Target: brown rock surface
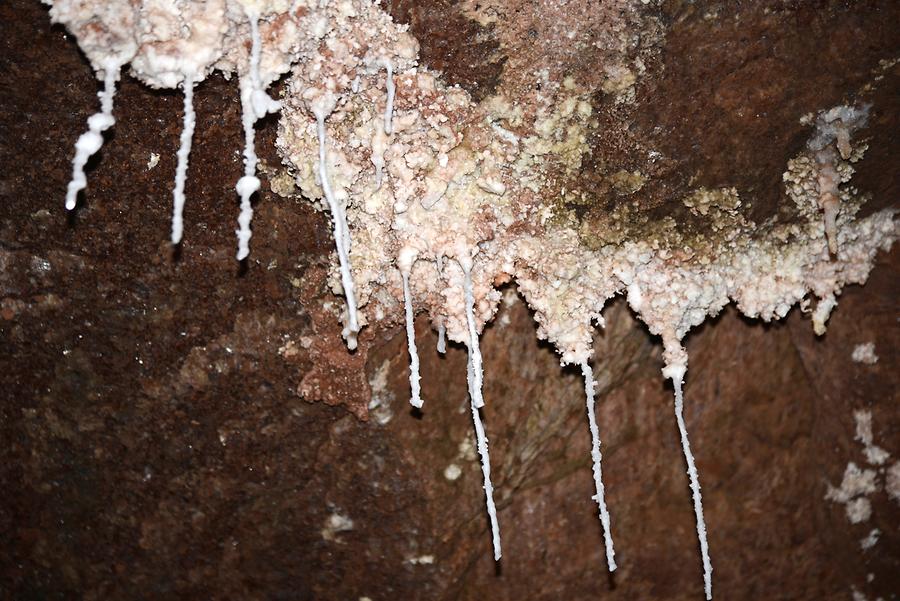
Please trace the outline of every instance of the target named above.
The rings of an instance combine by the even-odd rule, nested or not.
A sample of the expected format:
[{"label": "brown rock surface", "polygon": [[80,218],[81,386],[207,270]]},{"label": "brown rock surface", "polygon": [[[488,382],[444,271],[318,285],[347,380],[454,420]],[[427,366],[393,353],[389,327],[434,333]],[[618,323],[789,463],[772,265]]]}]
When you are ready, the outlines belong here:
[{"label": "brown rock surface", "polygon": [[[116,105],[117,124],[92,168],[83,206],[68,220],[62,207],[72,145],[95,104],[96,82],[72,40],[31,0],[0,3],[0,71],[4,92],[0,122],[0,592],[9,599],[698,599],[702,584],[690,498],[668,388],[661,381],[659,347],[619,301],[606,310],[608,325],[595,341],[604,473],[620,570],[608,576],[593,491],[581,379],[536,339],[533,321],[513,292],[484,336],[486,419],[504,547],[502,565],[493,564],[466,396],[464,351],[434,354],[435,337],[423,319],[418,324],[425,409],[409,409],[405,340],[399,328],[369,328],[355,356],[347,353],[324,303],[333,300],[322,282],[333,245],[325,218],[302,199],[277,197],[264,186],[257,204],[251,260],[242,270],[233,260],[241,139],[237,86],[216,76],[197,87],[197,129],[187,188],[185,245],[173,257],[167,241],[181,102],[178,94],[151,92],[125,77]],[[900,459],[897,352],[898,252],[881,258],[866,287],[847,289],[823,339],[816,339],[798,309],[781,325],[750,324],[729,310],[688,337],[687,418],[704,490],[717,599],[848,599],[853,586],[868,597],[890,599],[900,588],[900,507],[883,489],[871,495],[872,518],[851,525],[842,505],[824,499],[829,485],[839,485],[848,461],[866,467],[852,412],[872,410],[875,443]],[[670,159],[656,172],[643,206],[662,206],[696,174],[698,185],[739,185],[757,190],[754,218],[772,215],[781,201],[777,178],[809,133],[797,122],[802,113],[832,105],[861,86],[879,62],[899,50],[896,2],[665,3],[658,16],[668,32],[665,50],[633,107],[596,105],[628,148],[661,147]],[[498,86],[504,59],[501,34],[466,21],[452,2],[397,3],[420,38],[458,18],[461,25],[423,43],[423,59],[471,91]],[[897,201],[898,71],[895,65],[874,92],[870,150],[854,182],[881,208]],[[611,171],[645,168],[611,146],[610,132],[596,136],[594,158],[578,176],[595,183]],[[280,163],[274,151],[275,120],[261,125],[258,148],[270,167]],[[873,341],[880,360],[874,366],[850,361],[854,345]],[[882,533],[874,548],[859,545],[874,527]]]}]

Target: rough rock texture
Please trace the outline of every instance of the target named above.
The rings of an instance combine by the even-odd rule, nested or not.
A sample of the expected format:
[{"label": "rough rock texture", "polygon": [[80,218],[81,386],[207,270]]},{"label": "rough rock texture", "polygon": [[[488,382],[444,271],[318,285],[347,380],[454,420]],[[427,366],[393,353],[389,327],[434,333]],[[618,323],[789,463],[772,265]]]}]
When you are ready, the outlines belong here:
[{"label": "rough rock texture", "polygon": [[[151,93],[126,77],[117,100],[117,125],[92,169],[87,205],[68,221],[61,209],[72,144],[95,105],[95,79],[74,44],[35,1],[15,0],[0,5],[0,75],[7,90],[0,116],[0,485],[0,594],[8,598],[588,599],[689,599],[701,595],[693,519],[668,389],[661,383],[659,348],[619,301],[606,311],[607,329],[595,337],[600,426],[604,441],[604,473],[620,570],[607,576],[591,478],[580,376],[535,339],[533,320],[511,290],[484,338],[486,410],[505,553],[499,570],[490,559],[480,481],[466,408],[465,353],[456,347],[441,359],[424,318],[418,324],[426,412],[409,411],[405,340],[398,329],[368,328],[353,356],[341,344],[339,327],[324,303],[341,303],[325,289],[332,243],[327,222],[302,199],[272,195],[265,182],[254,222],[254,254],[243,272],[233,261],[234,183],[241,174],[240,108],[234,85],[214,76],[196,90],[198,120],[185,215],[192,240],[173,258],[166,237],[182,98],[174,93]],[[689,337],[688,421],[702,479],[719,598],[845,599],[854,588],[873,600],[900,591],[900,508],[880,483],[869,522],[851,525],[842,506],[825,499],[829,485],[839,486],[847,464],[867,461],[855,434],[854,410],[871,409],[875,443],[898,459],[897,338],[898,252],[881,256],[866,288],[847,288],[822,340],[797,310],[780,326],[751,325],[730,310]],[[672,3],[663,4],[657,17],[668,33],[646,96],[636,90],[636,107],[598,98],[594,107],[624,123],[621,152],[609,148],[598,128],[591,158],[574,177],[620,197],[633,187],[621,171],[655,175],[640,207],[655,217],[691,215],[677,200],[685,187],[735,185],[760,190],[751,217],[762,220],[790,200],[778,195],[782,166],[802,148],[809,134],[797,117],[845,101],[899,45],[895,3]],[[469,20],[470,6],[397,4],[423,45],[423,60],[472,92],[502,85],[495,66],[527,61],[523,48],[540,51],[548,22],[510,56],[496,27]],[[898,69],[892,66],[874,91],[869,150],[853,183],[874,196],[864,212],[896,203]],[[263,122],[257,147],[276,183],[275,121]],[[627,157],[632,148],[654,147],[668,143],[659,172]],[[852,362],[853,347],[873,341],[880,360],[874,366]],[[859,544],[875,527],[882,536],[866,551]],[[428,36],[448,22],[467,25]],[[749,116],[771,111],[764,125]]]}]

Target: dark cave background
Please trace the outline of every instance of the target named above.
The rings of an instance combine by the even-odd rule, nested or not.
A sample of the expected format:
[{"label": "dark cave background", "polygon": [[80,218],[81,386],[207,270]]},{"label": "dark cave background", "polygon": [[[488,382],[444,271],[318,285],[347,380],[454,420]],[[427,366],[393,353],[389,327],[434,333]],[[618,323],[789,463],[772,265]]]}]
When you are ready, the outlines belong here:
[{"label": "dark cave background", "polygon": [[[463,349],[434,353],[436,337],[424,317],[417,322],[425,410],[409,408],[405,338],[397,325],[367,327],[358,353],[348,354],[323,303],[333,298],[323,284],[333,246],[326,219],[301,198],[279,198],[264,184],[256,205],[251,260],[242,268],[233,260],[242,137],[236,85],[215,75],[196,88],[197,127],[187,184],[186,241],[175,257],[168,243],[171,190],[181,118],[181,94],[148,90],[127,76],[116,99],[116,124],[91,166],[81,208],[68,217],[62,207],[73,145],[95,107],[98,85],[76,45],[35,0],[9,0],[0,6],[0,464],[0,596],[7,599],[698,599],[703,584],[691,502],[668,386],[662,381],[660,347],[619,300],[605,310],[608,326],[595,337],[604,476],[620,570],[608,576],[595,504],[580,373],[560,367],[552,349],[536,341],[535,324],[513,288],[484,337],[486,420],[504,548],[501,566],[492,562],[478,463],[472,457]],[[822,339],[797,308],[781,324],[752,323],[730,309],[689,335],[686,416],[700,474],[718,599],[850,599],[852,587],[869,598],[893,599],[900,590],[900,505],[882,489],[871,496],[872,519],[850,525],[843,506],[825,499],[828,484],[839,486],[848,461],[867,468],[852,412],[872,411],[875,444],[900,456],[897,353],[898,251],[880,254],[867,286],[846,289]],[[663,75],[639,91],[632,136],[655,136],[683,161],[656,175],[665,183],[648,191],[648,206],[673,213],[660,199],[684,187],[692,173],[711,185],[736,184],[758,192],[755,217],[774,214],[780,201],[780,173],[808,136],[798,115],[841,103],[881,61],[900,55],[900,3],[820,2],[665,2],[659,11],[668,28]],[[504,61],[496,56],[477,66],[498,47],[449,0],[391,5],[423,43],[422,59],[477,95],[489,89]],[[874,197],[867,211],[896,204],[900,67],[893,65],[875,91],[869,150],[853,182]],[[726,101],[711,118],[702,108],[726,97],[769,115],[765,127],[733,117]],[[268,118],[259,129],[257,150],[271,169],[281,164],[274,150],[277,122]],[[874,366],[851,362],[854,345],[873,341],[880,360]],[[882,533],[875,547],[863,551],[859,542],[875,527]],[[724,18],[710,26],[700,5],[714,5]],[[462,470],[454,481],[443,475],[452,463]]]}]

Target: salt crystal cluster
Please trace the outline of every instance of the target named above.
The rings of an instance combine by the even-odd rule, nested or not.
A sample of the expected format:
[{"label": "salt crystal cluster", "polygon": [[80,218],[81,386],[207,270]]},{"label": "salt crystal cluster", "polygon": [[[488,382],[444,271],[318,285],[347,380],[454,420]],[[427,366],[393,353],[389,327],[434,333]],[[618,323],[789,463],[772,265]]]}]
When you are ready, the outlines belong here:
[{"label": "salt crystal cluster", "polygon": [[875,346],[873,342],[869,342],[856,345],[853,349],[851,356],[852,361],[869,365],[875,365],[878,361],[878,357],[875,351]]},{"label": "salt crystal cluster", "polygon": [[[897,494],[897,482],[896,477],[900,472],[900,462],[895,462],[892,467],[884,468],[891,455],[888,451],[874,444],[873,425],[873,413],[867,409],[855,410],[853,414],[856,427],[855,439],[862,445],[861,452],[870,468],[861,468],[852,460],[846,466],[840,486],[835,487],[828,483],[825,498],[830,501],[843,504],[847,518],[851,524],[859,524],[869,520],[873,513],[873,505],[869,497],[883,489],[888,495],[900,500]],[[871,530],[867,536],[860,540],[860,547],[865,551],[877,544],[880,531],[876,528]]]},{"label": "salt crystal cluster", "polygon": [[[499,526],[492,496],[487,440],[478,408],[484,404],[479,334],[497,311],[501,286],[513,281],[534,312],[540,336],[554,344],[563,363],[583,366],[596,485],[610,571],[616,568],[600,473],[599,430],[593,415],[592,334],[607,301],[620,293],[664,346],[664,376],[674,381],[676,415],[694,499],[707,599],[711,597],[711,572],[699,481],[684,425],[682,383],[689,361],[682,342],[687,333],[733,301],[743,314],[766,321],[783,318],[796,303],[805,308],[818,298],[811,319],[820,334],[845,284],[864,284],[878,250],[889,248],[898,234],[892,210],[856,219],[861,199],[845,185],[864,149],[851,136],[865,121],[868,108],[840,107],[822,113],[805,151],[787,165],[786,193],[798,205],[796,219],[754,224],[741,215],[737,189],[699,190],[683,201],[697,216],[711,220],[710,236],[694,244],[668,245],[631,227],[626,214],[610,216],[598,244],[585,245],[576,223],[558,218],[553,206],[561,193],[558,174],[576,172],[587,152],[594,89],[548,69],[536,71],[540,89],[522,102],[503,90],[479,103],[417,62],[417,41],[370,0],[208,0],[204,2],[55,0],[50,15],[72,31],[106,85],[101,116],[90,127],[93,142],[111,122],[111,92],[121,66],[130,63],[133,74],[152,87],[189,89],[213,70],[239,74],[246,137],[245,174],[237,186],[241,199],[239,258],[248,252],[250,196],[257,188],[252,124],[267,112],[281,110],[277,145],[301,192],[331,213],[338,260],[330,279],[333,290],[348,299],[341,317],[348,346],[355,348],[357,332],[377,316],[405,317],[411,362],[412,404],[421,406],[414,315],[425,312],[440,335],[439,351],[445,338],[468,346],[467,377],[496,559],[500,557]],[[277,77],[290,71],[283,100],[275,102],[264,91]],[[609,92],[631,89],[635,76],[629,70]],[[79,157],[97,144],[79,145],[76,167],[85,163]],[[190,132],[186,98],[185,137]]]}]

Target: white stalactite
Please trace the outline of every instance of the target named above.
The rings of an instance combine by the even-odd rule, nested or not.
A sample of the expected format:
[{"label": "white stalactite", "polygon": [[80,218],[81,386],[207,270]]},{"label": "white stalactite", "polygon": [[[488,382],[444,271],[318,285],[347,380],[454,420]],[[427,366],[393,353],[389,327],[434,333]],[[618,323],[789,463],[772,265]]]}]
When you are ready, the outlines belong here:
[{"label": "white stalactite", "polygon": [[707,537],[707,531],[703,513],[701,490],[697,471],[693,455],[691,451],[683,413],[683,379],[686,373],[686,365],[672,364],[667,366],[663,371],[664,377],[671,379],[675,390],[675,408],[676,418],[680,434],[682,447],[688,468],[688,472],[692,492],[697,531],[701,551],[704,574],[704,587],[707,601],[712,599],[712,567],[710,559]]},{"label": "white stalactite", "polygon": [[480,409],[485,405],[482,394],[483,378],[482,356],[480,351],[479,340],[475,320],[474,309],[475,301],[471,271],[471,260],[467,259],[460,263],[464,273],[465,308],[469,337],[469,352],[471,359],[474,386],[473,387],[473,400],[475,407]]},{"label": "white stalactite", "polygon": [[483,476],[483,484],[486,500],[486,506],[490,521],[492,534],[492,541],[495,562],[501,558],[501,544],[498,519],[493,496],[493,488],[490,477],[490,461],[488,449],[488,442],[476,402],[476,394],[480,398],[482,392],[479,385],[475,383],[473,363],[473,354],[470,344],[467,365],[467,381],[469,390],[471,411],[476,433],[477,448],[480,456]]},{"label": "white stalactite", "polygon": [[440,322],[438,325],[438,338],[436,348],[437,352],[442,354],[446,354],[446,328],[444,323]]},{"label": "white stalactite", "polygon": [[386,58],[382,61],[387,71],[386,80],[387,94],[386,105],[384,115],[384,132],[389,135],[392,134],[392,118],[395,90],[395,85],[393,81],[393,66],[389,59]]},{"label": "white stalactite", "polygon": [[380,189],[383,181],[383,172],[385,164],[384,154],[388,146],[389,140],[383,128],[376,123],[375,128],[375,132],[372,138],[371,145],[371,160],[375,168],[375,177],[376,189]]},{"label": "white stalactite", "polygon": [[73,159],[73,168],[72,179],[68,185],[65,206],[68,211],[76,207],[78,193],[86,187],[87,183],[84,169],[89,158],[101,148],[103,144],[102,132],[110,128],[116,122],[112,114],[116,85],[120,75],[121,63],[115,60],[109,60],[104,65],[104,88],[99,95],[101,102],[101,111],[91,116],[88,120],[88,131],[82,134],[76,143],[76,153]]},{"label": "white stalactite", "polygon": [[347,304],[348,321],[344,334],[349,349],[354,350],[357,345],[356,337],[359,330],[354,282],[353,282],[349,257],[349,231],[346,220],[344,209],[337,200],[331,187],[327,169],[326,136],[324,121],[326,116],[324,111],[321,107],[317,107],[313,110],[317,120],[317,131],[319,143],[319,175],[324,194],[333,218],[333,233],[339,260],[342,284]]},{"label": "white stalactite", "polygon": [[419,364],[415,337],[414,316],[409,279],[411,268],[415,258],[414,250],[404,248],[397,259],[401,274],[404,299],[407,341],[410,358],[410,374],[409,378],[411,391],[410,404],[418,409],[424,405],[421,398]]},{"label": "white stalactite", "polygon": [[249,255],[249,243],[252,233],[250,226],[253,214],[251,196],[260,189],[260,180],[255,176],[258,159],[255,150],[255,123],[269,113],[280,110],[280,103],[271,98],[264,90],[260,76],[261,38],[259,30],[259,13],[248,9],[247,16],[250,24],[251,38],[251,47],[248,74],[240,80],[242,110],[242,123],[245,135],[244,161],[245,165],[244,175],[237,183],[236,190],[241,199],[238,222],[240,227],[236,232],[238,243],[237,259],[242,260]]},{"label": "white stalactite", "polygon": [[238,243],[237,259],[242,260],[249,255],[249,243],[252,233],[250,226],[253,215],[251,200],[252,195],[260,189],[260,181],[255,174],[256,170],[257,156],[255,152],[255,117],[252,106],[252,86],[242,78],[240,82],[242,107],[242,120],[245,136],[244,162],[245,166],[244,175],[237,181],[236,190],[240,197],[240,213],[238,219],[239,228],[236,232]]},{"label": "white stalactite", "polygon": [[406,320],[406,327],[408,343],[408,348],[410,356],[410,380],[411,394],[410,403],[417,408],[421,408],[423,404],[421,397],[420,386],[419,361],[415,340],[414,316],[412,306],[408,272],[402,272]]},{"label": "white stalactite", "polygon": [[193,90],[196,77],[192,74],[185,74],[183,85],[184,91],[184,108],[183,127],[180,139],[180,146],[177,152],[177,162],[175,182],[173,193],[173,211],[171,241],[174,245],[180,243],[183,235],[183,210],[185,203],[185,196],[184,191],[196,119],[193,103]]},{"label": "white stalactite", "polygon": [[[437,353],[446,354],[446,328],[443,317],[439,317],[437,325],[438,331],[438,338],[436,347]],[[441,279],[443,270],[443,255],[439,253],[435,255],[435,262],[438,278]]]},{"label": "white stalactite", "polygon": [[595,411],[595,386],[592,369],[585,360],[581,365],[585,388],[587,412],[592,443],[591,449],[592,469],[596,492],[593,498],[598,504],[600,513],[600,518],[603,529],[608,567],[611,573],[616,570],[615,555],[610,525],[610,519],[605,500],[605,488],[602,481],[600,442],[599,430],[596,422]]}]

